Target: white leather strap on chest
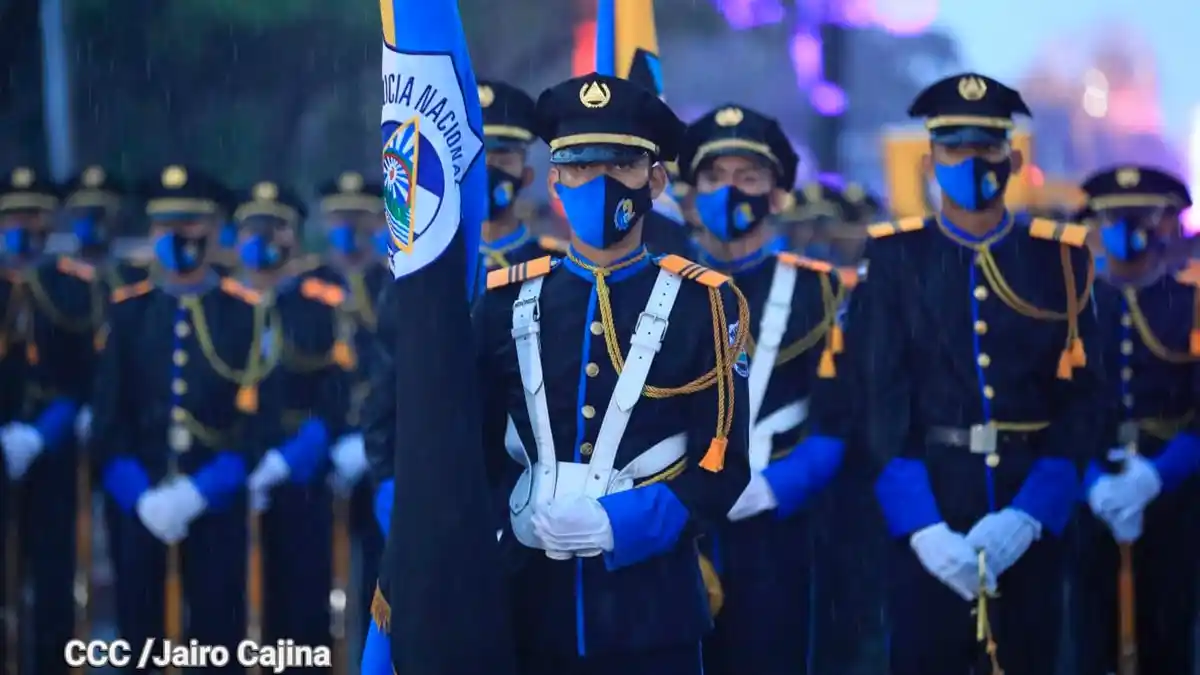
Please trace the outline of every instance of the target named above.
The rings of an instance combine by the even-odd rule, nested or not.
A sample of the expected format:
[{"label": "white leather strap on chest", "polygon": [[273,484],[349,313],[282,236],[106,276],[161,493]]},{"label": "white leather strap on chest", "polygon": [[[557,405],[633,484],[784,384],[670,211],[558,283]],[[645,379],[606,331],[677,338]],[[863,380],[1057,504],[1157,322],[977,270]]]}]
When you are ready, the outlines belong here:
[{"label": "white leather strap on chest", "polygon": [[805,422],[809,412],[809,399],[805,398],[790,403],[767,415],[753,425],[750,436],[749,462],[752,470],[761,472],[770,462],[773,446],[774,435],[790,432]]},{"label": "white leather strap on chest", "polygon": [[556,481],[557,458],[550,424],[540,352],[540,310],[539,299],[545,277],[539,277],[523,283],[513,309],[511,333],[515,343],[520,374],[527,408],[535,443],[536,458],[530,470],[538,474],[538,482],[549,485],[551,490]]},{"label": "white leather strap on chest", "polygon": [[635,405],[640,398],[652,364],[661,348],[669,323],[669,317],[680,289],[681,277],[661,268],[644,310],[638,318],[622,372],[619,376],[596,438],[584,485],[579,486],[584,494],[595,499],[607,494],[617,451]]},{"label": "white leather strap on chest", "polygon": [[792,300],[797,279],[797,269],[776,259],[769,292],[760,322],[754,355],[749,368],[748,380],[749,402],[749,419],[753,425],[757,420],[784,337],[792,309]]}]

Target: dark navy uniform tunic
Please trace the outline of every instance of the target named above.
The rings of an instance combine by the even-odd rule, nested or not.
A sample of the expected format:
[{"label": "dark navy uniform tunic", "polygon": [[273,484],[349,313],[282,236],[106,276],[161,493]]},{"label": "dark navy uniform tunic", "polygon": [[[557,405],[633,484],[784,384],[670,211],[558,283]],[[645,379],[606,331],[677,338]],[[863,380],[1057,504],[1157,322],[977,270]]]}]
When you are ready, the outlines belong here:
[{"label": "dark navy uniform tunic", "polygon": [[[511,585],[519,651],[586,656],[628,653],[697,643],[712,624],[694,542],[704,525],[722,521],[748,481],[746,460],[747,434],[745,378],[734,376],[733,417],[723,471],[713,473],[698,465],[715,434],[719,409],[717,387],[658,398],[643,396],[634,407],[615,459],[616,471],[656,443],[686,431],[687,447],[685,459],[631,491],[601,498],[612,521],[616,548],[605,556],[558,561],[517,543],[507,530],[501,546],[515,547],[524,560]],[[552,435],[558,461],[587,463],[618,377],[606,345],[600,286],[586,261],[572,253],[564,261],[544,259],[517,269],[512,280],[523,280],[522,271],[540,267],[546,274],[540,298],[541,360]],[[536,449],[512,335],[513,308],[522,284],[511,283],[485,293],[476,309],[480,378],[483,387],[484,447],[490,475],[504,494],[510,492],[522,467],[505,450],[506,420],[510,415],[531,458]],[[684,277],[663,343],[648,374],[647,387],[681,387],[715,368],[714,322],[708,287]],[[643,249],[611,266],[605,284],[622,355],[660,270]],[[659,512],[631,521],[610,499],[665,486]],[[677,537],[666,537],[657,551],[626,550],[624,537],[638,528],[668,529],[670,522],[687,523]],[[720,325],[721,336],[738,331],[735,297],[726,284],[720,289],[728,325]],[[706,268],[692,265],[697,277]]]},{"label": "dark navy uniform tunic", "polygon": [[[909,548],[908,535],[944,520],[953,531],[967,533],[984,514],[1010,506],[1025,512],[1043,525],[1043,535],[1002,578],[996,623],[1002,665],[1013,672],[1045,672],[1045,653],[1053,653],[1060,627],[1061,547],[1056,538],[1066,525],[1078,497],[1078,466],[1095,455],[1108,416],[1103,349],[1098,346],[1095,310],[1089,305],[1091,262],[1083,244],[1085,228],[1010,216],[986,238],[975,238],[939,219],[909,219],[870,228],[866,277],[854,291],[848,320],[850,342],[860,341],[867,422],[866,449],[882,473],[875,489],[895,544],[891,598],[893,663],[930,663],[946,672],[970,660],[975,628],[958,597],[923,569]],[[972,452],[972,426],[990,424],[995,447],[980,440]],[[989,427],[976,427],[980,437],[989,435]]]},{"label": "dark navy uniform tunic", "polygon": [[566,243],[549,236],[534,236],[523,223],[515,231],[489,242],[481,242],[480,250],[486,270],[505,268],[522,262],[526,262],[547,255],[558,256],[566,252]]},{"label": "dark navy uniform tunic", "polygon": [[[189,636],[207,644],[236,644],[245,634],[246,542],[245,477],[267,447],[269,426],[257,422],[279,414],[268,409],[275,397],[260,395],[261,380],[269,367],[269,354],[264,343],[266,308],[259,295],[230,279],[218,279],[215,272],[200,286],[176,289],[152,286],[148,281],[114,291],[107,341],[98,368],[99,389],[93,399],[95,445],[110,494],[130,487],[115,485],[115,467],[132,463],[144,472],[148,488],[176,473],[187,474],[208,504],[208,510],[192,524],[181,546],[185,594],[189,608]],[[142,526],[129,503],[120,527],[120,544],[113,557],[118,581],[118,621],[122,633],[132,640],[163,636],[164,546]]]},{"label": "dark navy uniform tunic", "polygon": [[[1197,415],[1197,357],[1191,344],[1196,335],[1199,288],[1168,277],[1140,289],[1097,284],[1096,301],[1110,392],[1121,428],[1116,436],[1102,439],[1102,451],[1135,442],[1138,452],[1152,460],[1163,482],[1163,491],[1145,510],[1143,535],[1134,546],[1134,567],[1138,606],[1137,618],[1139,665],[1143,672],[1191,672],[1194,658],[1191,626],[1195,613],[1195,573],[1200,556],[1194,526],[1200,516],[1200,494],[1196,475],[1200,458]],[[1118,651],[1116,581],[1119,564],[1117,546],[1108,528],[1086,509],[1080,521],[1076,571],[1078,579],[1075,607],[1081,635],[1076,639],[1080,675],[1099,675],[1115,670]],[[1105,467],[1093,465],[1084,483],[1091,485]]]},{"label": "dark navy uniform tunic", "polygon": [[[771,463],[763,470],[779,503],[777,508],[723,527],[714,547],[714,560],[723,585],[725,600],[710,647],[710,668],[717,674],[753,673],[761,675],[804,672],[809,647],[811,548],[810,519],[802,512],[835,472],[841,460],[842,409],[837,400],[837,364],[842,350],[838,310],[847,292],[833,266],[786,253],[774,255],[763,251],[729,269],[751,308],[751,346],[758,344],[776,265],[795,267],[796,281],[790,300],[791,309],[759,411],[752,425],[801,400],[810,414],[801,424],[770,437]],[[750,369],[754,369],[755,350],[750,348]],[[801,443],[806,436],[814,441],[808,446]],[[807,453],[806,457],[793,457],[791,453]]]}]

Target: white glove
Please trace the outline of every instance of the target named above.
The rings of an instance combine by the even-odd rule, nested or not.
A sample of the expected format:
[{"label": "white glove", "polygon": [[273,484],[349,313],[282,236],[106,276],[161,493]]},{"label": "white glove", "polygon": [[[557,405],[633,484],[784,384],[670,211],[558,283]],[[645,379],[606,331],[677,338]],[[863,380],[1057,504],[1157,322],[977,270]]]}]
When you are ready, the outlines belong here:
[{"label": "white glove", "polygon": [[249,490],[249,505],[252,512],[257,515],[265,512],[269,509],[271,504],[270,497],[270,492],[267,488],[263,490]]},{"label": "white glove", "polygon": [[13,422],[0,429],[0,447],[2,447],[9,477],[13,481],[21,479],[32,464],[44,449],[44,440],[40,432],[30,425],[22,423]]},{"label": "white glove", "polygon": [[967,543],[976,551],[983,550],[986,554],[986,564],[993,577],[997,579],[1018,560],[1041,535],[1041,524],[1035,519],[1019,509],[1005,508],[997,512],[990,513],[979,520],[966,536]]},{"label": "white glove", "polygon": [[1162,488],[1161,478],[1152,463],[1144,457],[1135,454],[1127,457],[1120,474],[1102,476],[1089,492],[1088,502],[1094,513],[1106,521],[1131,519],[1134,514],[1142,512],[1150,502],[1158,496]]},{"label": "white glove", "polygon": [[252,492],[266,492],[277,485],[287,480],[290,475],[290,468],[285,459],[277,449],[271,449],[265,454],[247,480],[247,489]]},{"label": "white glove", "polygon": [[1115,517],[1111,520],[1105,519],[1106,523],[1112,532],[1115,540],[1118,544],[1124,544],[1133,543],[1141,537],[1143,526],[1143,514],[1140,510],[1127,517]]},{"label": "white glove", "polygon": [[[977,597],[979,588],[979,578],[978,555],[963,535],[953,531],[943,522],[919,530],[910,537],[910,545],[925,569],[965,600],[970,601]],[[994,576],[987,572],[986,586],[989,591],[994,591],[996,585]]]},{"label": "white glove", "polygon": [[614,544],[612,527],[607,513],[597,500],[582,496],[562,501],[555,501],[532,515],[531,520],[535,534],[547,547],[547,553],[562,552],[571,552],[581,556],[595,556],[604,551],[612,551]]},{"label": "white glove", "polygon": [[746,519],[777,507],[778,501],[769,483],[761,472],[752,472],[749,482],[727,515],[728,519],[735,522]]},{"label": "white glove", "polygon": [[334,489],[341,494],[348,494],[358,482],[367,469],[368,465],[363,438],[361,434],[354,433],[344,436],[337,441],[331,452],[331,458],[334,468],[334,474],[332,478]]},{"label": "white glove", "polygon": [[86,443],[90,440],[92,427],[93,415],[91,406],[83,406],[78,412],[74,421],[74,430],[76,438],[80,443]]},{"label": "white glove", "polygon": [[186,523],[180,524],[173,516],[173,511],[166,486],[160,486],[144,493],[139,499],[136,506],[136,513],[143,524],[154,536],[165,544],[172,545],[186,538],[188,529]]},{"label": "white glove", "polygon": [[185,529],[208,508],[207,502],[190,479],[184,476],[180,476],[167,483],[164,487],[164,500],[168,500],[175,530]]}]

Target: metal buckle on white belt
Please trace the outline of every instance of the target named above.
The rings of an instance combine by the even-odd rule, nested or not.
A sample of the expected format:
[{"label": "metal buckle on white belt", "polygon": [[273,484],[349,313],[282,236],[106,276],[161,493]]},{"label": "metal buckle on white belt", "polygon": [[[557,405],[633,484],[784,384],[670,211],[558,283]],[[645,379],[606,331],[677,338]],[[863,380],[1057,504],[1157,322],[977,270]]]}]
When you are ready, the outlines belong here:
[{"label": "metal buckle on white belt", "polygon": [[[633,341],[645,342],[648,346],[653,346],[657,352],[662,343],[669,324],[668,318],[646,311],[642,311],[639,315],[633,334]],[[653,322],[654,331],[645,337],[641,337],[643,324],[643,321]]]},{"label": "metal buckle on white belt", "polygon": [[998,446],[998,430],[995,424],[990,423],[986,424],[981,424],[971,425],[969,429],[969,449],[971,453],[980,454],[991,454],[995,453]]},{"label": "metal buckle on white belt", "polygon": [[514,314],[517,314],[527,306],[532,305],[528,320],[521,325],[513,327],[511,333],[513,338],[516,339],[535,333],[539,332],[540,312],[540,305],[538,296],[533,298],[521,299],[514,302]]}]

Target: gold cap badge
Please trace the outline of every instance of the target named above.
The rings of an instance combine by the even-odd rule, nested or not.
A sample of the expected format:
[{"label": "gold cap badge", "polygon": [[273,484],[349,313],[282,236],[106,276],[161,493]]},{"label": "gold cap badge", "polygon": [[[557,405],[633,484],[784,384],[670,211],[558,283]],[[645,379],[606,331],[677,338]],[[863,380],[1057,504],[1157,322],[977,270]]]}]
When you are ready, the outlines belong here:
[{"label": "gold cap badge", "polygon": [[254,186],[252,193],[255,200],[260,201],[265,201],[269,202],[274,201],[278,198],[278,188],[273,182],[260,182]]},{"label": "gold cap badge", "polygon": [[804,186],[803,191],[806,201],[811,204],[823,201],[824,195],[822,186],[818,183],[810,183]]},{"label": "gold cap badge", "polygon": [[30,169],[26,167],[20,167],[13,170],[11,174],[10,180],[12,187],[19,189],[26,189],[32,186],[36,179],[35,173]]},{"label": "gold cap badge", "polygon": [[974,76],[968,76],[960,79],[958,83],[958,93],[965,101],[978,101],[984,98],[987,92],[987,85],[981,78]]},{"label": "gold cap badge", "polygon": [[494,89],[487,85],[478,85],[478,96],[481,107],[485,108],[489,107],[494,103],[495,97]]},{"label": "gold cap badge", "polygon": [[862,201],[865,196],[865,191],[858,183],[851,183],[846,185],[843,191],[843,194],[849,202],[856,203]]},{"label": "gold cap badge", "polygon": [[82,172],[81,180],[84,187],[89,188],[98,188],[102,186],[106,179],[106,174],[103,168],[96,166],[89,166]]},{"label": "gold cap badge", "polygon": [[741,109],[734,107],[727,107],[718,111],[715,116],[715,121],[718,126],[723,127],[733,127],[738,125],[744,120],[744,114]]},{"label": "gold cap badge", "polygon": [[1122,188],[1134,188],[1139,184],[1141,179],[1140,172],[1137,168],[1130,167],[1121,169],[1117,171],[1115,176],[1117,184]]},{"label": "gold cap badge", "polygon": [[598,109],[607,106],[611,100],[611,93],[609,88],[605,83],[597,81],[593,81],[583,85],[580,90],[579,97],[580,101],[586,108],[593,109]]},{"label": "gold cap badge", "polygon": [[183,167],[177,165],[173,165],[164,169],[161,175],[161,182],[164,187],[174,189],[182,188],[188,182],[188,175],[186,171]]},{"label": "gold cap badge", "polygon": [[349,171],[341,174],[338,180],[338,188],[343,193],[356,193],[361,191],[364,183],[363,178],[360,173]]}]

